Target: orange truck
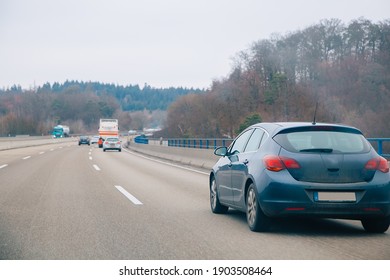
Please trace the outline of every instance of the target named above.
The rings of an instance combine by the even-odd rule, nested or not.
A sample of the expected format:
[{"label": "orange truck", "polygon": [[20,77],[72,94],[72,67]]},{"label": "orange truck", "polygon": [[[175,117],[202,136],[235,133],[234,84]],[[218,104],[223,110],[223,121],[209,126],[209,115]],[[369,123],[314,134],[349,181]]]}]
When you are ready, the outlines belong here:
[{"label": "orange truck", "polygon": [[119,129],[118,120],[116,119],[100,119],[98,133],[99,131],[99,136],[105,139],[110,136],[120,137],[119,136]]}]

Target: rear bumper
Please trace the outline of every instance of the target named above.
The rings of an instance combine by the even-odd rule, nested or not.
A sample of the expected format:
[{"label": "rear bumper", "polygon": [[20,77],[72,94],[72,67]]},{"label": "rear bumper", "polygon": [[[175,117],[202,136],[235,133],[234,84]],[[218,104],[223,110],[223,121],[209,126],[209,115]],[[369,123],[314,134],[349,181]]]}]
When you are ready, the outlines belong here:
[{"label": "rear bumper", "polygon": [[[306,184],[302,185],[294,183],[294,184],[271,183],[259,194],[261,207],[265,214],[272,217],[297,216],[349,219],[354,219],[358,220],[371,217],[390,217],[390,183],[384,184],[379,184],[363,183],[325,186],[321,184]],[[318,193],[331,193],[336,195],[341,192],[354,195],[355,200],[318,200]]]},{"label": "rear bumper", "polygon": [[390,217],[390,208],[388,204],[361,204],[357,205],[342,203],[317,203],[313,204],[296,203],[268,202],[266,203],[262,203],[261,207],[267,216],[274,217],[303,216],[308,217],[327,218],[350,219],[359,220],[367,218],[382,217]]},{"label": "rear bumper", "polygon": [[103,149],[106,150],[121,150],[121,146],[114,146],[116,147],[108,146],[104,146],[103,144]]}]

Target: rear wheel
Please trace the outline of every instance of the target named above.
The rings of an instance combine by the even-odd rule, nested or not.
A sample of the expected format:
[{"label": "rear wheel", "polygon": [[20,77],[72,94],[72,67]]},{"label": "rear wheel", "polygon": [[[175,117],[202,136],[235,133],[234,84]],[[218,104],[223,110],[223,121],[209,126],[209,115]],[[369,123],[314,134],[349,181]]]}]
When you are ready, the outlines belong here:
[{"label": "rear wheel", "polygon": [[390,225],[390,217],[384,217],[386,218],[372,219],[366,219],[361,221],[362,224],[364,228],[367,232],[376,233],[383,233],[387,231]]},{"label": "rear wheel", "polygon": [[265,215],[262,210],[258,202],[257,194],[256,189],[253,183],[249,186],[249,188],[247,194],[247,209],[246,213],[248,226],[249,226],[250,230],[254,231],[259,232],[267,231],[269,227],[270,223],[270,218]]},{"label": "rear wheel", "polygon": [[217,187],[216,183],[215,178],[212,178],[210,185],[210,203],[212,212],[218,214],[223,214],[227,212],[228,211],[228,207],[221,204],[220,204],[218,196]]}]

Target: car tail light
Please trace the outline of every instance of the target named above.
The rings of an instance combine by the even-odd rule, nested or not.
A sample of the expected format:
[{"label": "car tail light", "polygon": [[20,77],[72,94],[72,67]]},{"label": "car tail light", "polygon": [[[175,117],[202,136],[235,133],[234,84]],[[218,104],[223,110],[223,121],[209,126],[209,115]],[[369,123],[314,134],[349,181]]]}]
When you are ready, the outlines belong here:
[{"label": "car tail light", "polygon": [[385,158],[381,157],[377,157],[379,158],[374,158],[368,161],[365,166],[365,169],[370,170],[378,170],[384,173],[390,172],[389,171],[389,165],[388,161]]},{"label": "car tail light", "polygon": [[299,169],[300,167],[299,163],[295,160],[291,158],[275,156],[273,155],[268,155],[263,158],[263,159],[266,169],[274,172],[278,172],[285,169]]}]

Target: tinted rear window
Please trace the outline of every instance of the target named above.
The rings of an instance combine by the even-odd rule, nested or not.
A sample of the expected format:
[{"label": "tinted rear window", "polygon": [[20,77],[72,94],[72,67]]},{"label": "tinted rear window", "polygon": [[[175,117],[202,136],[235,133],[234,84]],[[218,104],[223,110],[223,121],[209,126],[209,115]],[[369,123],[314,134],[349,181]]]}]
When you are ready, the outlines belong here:
[{"label": "tinted rear window", "polygon": [[334,131],[330,130],[322,131],[321,130],[297,131],[292,130],[288,132],[277,134],[274,138],[275,141],[285,149],[292,152],[318,152],[349,153],[362,153],[367,152],[371,149],[369,144],[362,134],[351,131]]}]

